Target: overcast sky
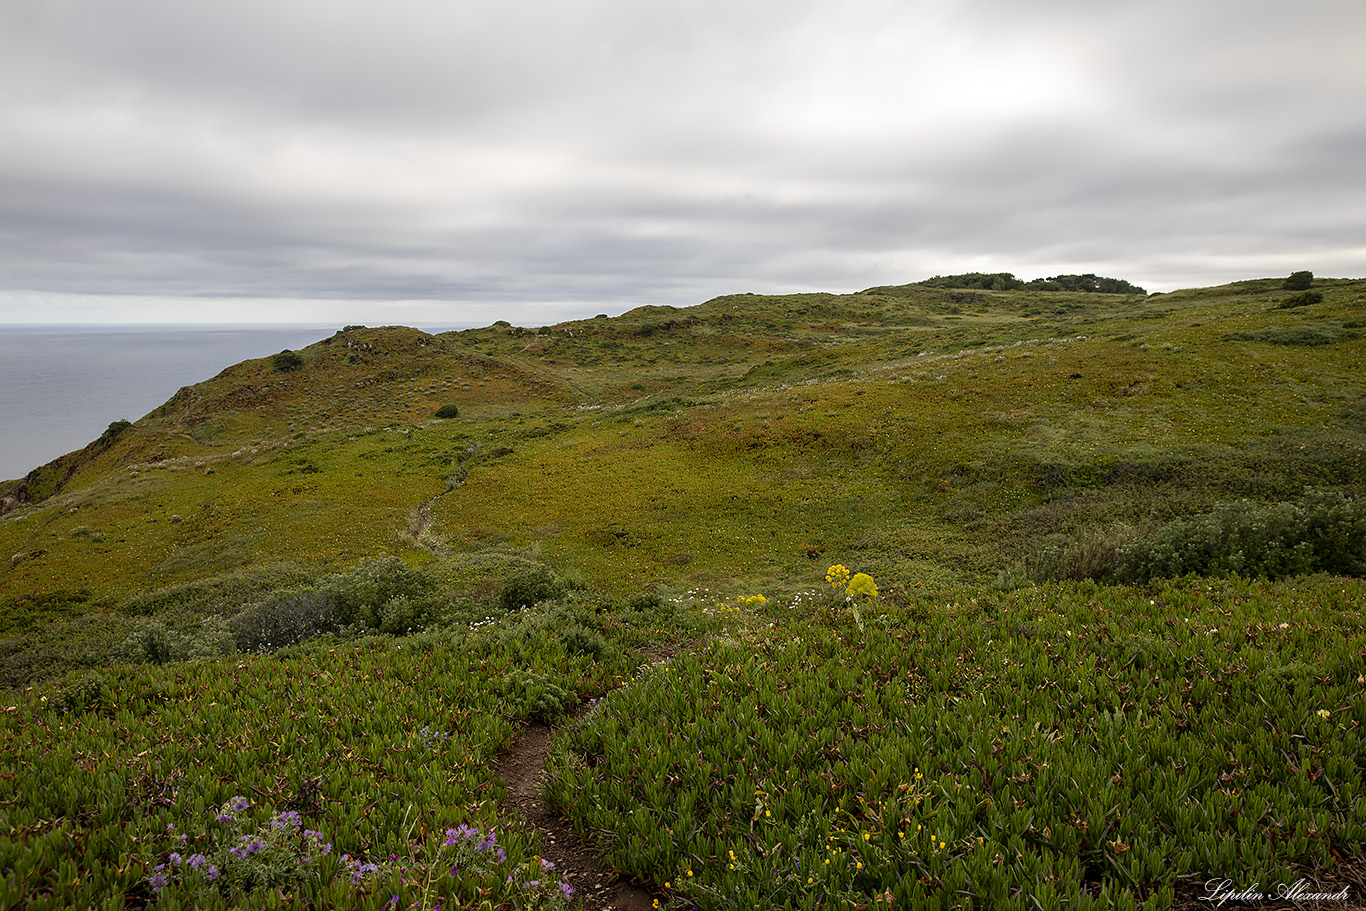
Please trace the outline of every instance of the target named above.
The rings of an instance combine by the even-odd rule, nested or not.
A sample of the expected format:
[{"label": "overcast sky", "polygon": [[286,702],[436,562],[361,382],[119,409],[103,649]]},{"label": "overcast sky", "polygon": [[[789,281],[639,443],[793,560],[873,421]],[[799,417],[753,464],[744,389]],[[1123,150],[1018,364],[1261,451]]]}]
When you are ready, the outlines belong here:
[{"label": "overcast sky", "polygon": [[1105,3],[1077,0],[674,0],[230,0],[6,0],[0,7],[0,322],[261,321],[540,325],[652,303],[686,306],[729,292],[847,291],[965,271],[1010,271],[1026,279],[1064,272],[1098,272],[1161,291],[1310,269],[1320,276],[1366,276],[1366,9],[1362,0],[1151,0]]}]

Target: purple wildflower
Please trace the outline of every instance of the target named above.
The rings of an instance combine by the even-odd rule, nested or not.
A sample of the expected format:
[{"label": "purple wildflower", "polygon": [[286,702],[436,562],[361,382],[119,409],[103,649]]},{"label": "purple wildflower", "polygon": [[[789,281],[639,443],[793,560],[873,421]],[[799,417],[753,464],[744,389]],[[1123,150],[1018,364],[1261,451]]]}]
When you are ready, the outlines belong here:
[{"label": "purple wildflower", "polygon": [[569,900],[575,892],[574,888],[566,882],[562,881],[558,884],[565,900]]},{"label": "purple wildflower", "polygon": [[215,881],[219,876],[220,874],[219,868],[214,865],[209,865],[205,872],[206,878],[211,882]]},{"label": "purple wildflower", "polygon": [[357,884],[361,882],[367,875],[378,871],[379,867],[373,863],[362,863],[359,859],[352,861],[353,870],[352,882]]},{"label": "purple wildflower", "polygon": [[225,824],[232,821],[234,817],[229,813],[220,813],[216,815],[216,821],[220,823]]},{"label": "purple wildflower", "polygon": [[172,866],[178,866],[182,861],[182,856],[178,853],[171,853],[168,859]]},{"label": "purple wildflower", "polygon": [[236,797],[230,808],[237,812],[242,812],[249,808],[251,804],[249,800],[243,797]]},{"label": "purple wildflower", "polygon": [[506,853],[501,847],[495,849],[495,855],[497,863],[501,864],[506,861]]},{"label": "purple wildflower", "polygon": [[149,879],[149,883],[154,892],[159,893],[164,887],[168,881],[167,877],[160,873],[156,873]]},{"label": "purple wildflower", "polygon": [[202,854],[193,854],[185,861],[189,867],[193,869],[197,869],[203,865],[208,859]]},{"label": "purple wildflower", "polygon": [[301,821],[299,815],[296,811],[285,811],[280,813],[278,818],[272,822],[272,828],[279,829],[287,826],[291,826],[297,829],[301,826]]},{"label": "purple wildflower", "polygon": [[473,840],[479,837],[481,831],[477,828],[462,824],[458,828],[446,830],[447,837],[446,846],[454,845],[461,841],[468,840]]}]

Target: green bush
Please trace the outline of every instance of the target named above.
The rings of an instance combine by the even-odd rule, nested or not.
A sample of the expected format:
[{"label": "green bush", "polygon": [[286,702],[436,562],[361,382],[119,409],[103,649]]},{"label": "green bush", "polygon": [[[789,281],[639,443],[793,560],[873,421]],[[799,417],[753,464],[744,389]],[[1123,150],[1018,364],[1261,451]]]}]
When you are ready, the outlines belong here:
[{"label": "green bush", "polygon": [[1063,545],[1040,549],[1026,561],[1025,575],[1036,580],[1083,580],[1138,582],[1189,575],[1279,578],[1322,572],[1339,575],[1366,576],[1366,502],[1333,490],[1311,491],[1298,501],[1261,504],[1243,500],[1224,505],[1211,512],[1170,523],[1151,534],[1140,536],[1131,529],[1116,529],[1087,536]]},{"label": "green bush", "polygon": [[562,715],[576,704],[577,700],[573,694],[550,677],[517,667],[505,675],[502,681],[502,694],[509,703],[514,715],[528,720],[551,721]]},{"label": "green bush", "polygon": [[1289,291],[1305,291],[1311,287],[1313,280],[1313,273],[1307,270],[1294,272],[1283,281],[1282,288]]},{"label": "green bush", "polygon": [[339,603],[338,615],[343,624],[353,624],[371,629],[380,629],[385,606],[401,596],[419,602],[430,603],[435,593],[436,581],[421,571],[410,567],[393,555],[364,561],[349,573],[333,576],[327,584],[336,592]]},{"label": "green bush", "polygon": [[59,687],[54,702],[55,707],[62,712],[78,713],[98,708],[108,704],[110,695],[109,682],[104,675],[96,671],[87,670],[69,674]]},{"label": "green bush", "polygon": [[572,655],[578,655],[588,657],[596,660],[604,657],[610,652],[610,648],[603,634],[597,630],[578,624],[573,624],[561,632],[560,640],[566,652]]},{"label": "green bush", "polygon": [[1246,501],[1226,505],[1208,514],[1170,524],[1154,536],[1137,542],[1123,556],[1116,576],[1123,581],[1144,581],[1154,578],[1173,578],[1189,574],[1279,578],[1316,572],[1350,575],[1366,575],[1366,503],[1349,499],[1339,492],[1313,492],[1297,503],[1256,504]]},{"label": "green bush", "polygon": [[160,620],[148,620],[140,623],[125,639],[122,646],[123,655],[131,662],[138,663],[163,664],[175,659],[177,649],[176,636]]},{"label": "green bush", "polygon": [[245,652],[268,652],[299,643],[339,628],[339,599],[335,592],[325,589],[308,588],[278,592],[246,608],[232,618],[229,624],[237,647]]},{"label": "green bush", "polygon": [[1300,293],[1292,295],[1286,298],[1277,305],[1277,309],[1292,309],[1317,304],[1321,302],[1323,298],[1322,294],[1317,291],[1305,291]]},{"label": "green bush", "polygon": [[543,601],[550,600],[559,596],[567,589],[566,582],[549,568],[543,565],[536,565],[517,570],[506,579],[498,597],[499,604],[504,611],[512,611],[535,605]]},{"label": "green bush", "polygon": [[439,407],[433,417],[440,419],[452,419],[459,416],[459,410],[458,406],[452,403],[448,403]]},{"label": "green bush", "polygon": [[423,631],[431,621],[440,603],[433,597],[411,597],[406,594],[401,594],[382,605],[379,611],[379,631],[396,636]]},{"label": "green bush", "polygon": [[219,616],[203,617],[194,632],[181,632],[169,627],[161,619],[143,619],[138,621],[134,629],[125,639],[120,650],[122,658],[133,663],[164,664],[169,662],[203,658],[222,657],[234,653],[234,634],[228,622]]},{"label": "green bush", "polygon": [[272,357],[271,362],[274,371],[285,372],[297,370],[304,366],[304,360],[302,356],[294,351],[286,349]]}]

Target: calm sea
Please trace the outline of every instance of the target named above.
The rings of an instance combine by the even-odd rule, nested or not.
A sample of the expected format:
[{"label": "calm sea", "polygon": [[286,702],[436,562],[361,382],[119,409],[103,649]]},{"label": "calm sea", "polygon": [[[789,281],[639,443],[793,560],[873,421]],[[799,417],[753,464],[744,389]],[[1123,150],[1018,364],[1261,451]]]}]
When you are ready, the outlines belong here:
[{"label": "calm sea", "polygon": [[339,328],[277,325],[214,326],[64,326],[0,325],[0,479],[13,479],[65,453],[82,448],[97,437],[116,419],[136,420],[168,400],[180,387],[206,380],[234,363],[308,345],[333,334]]}]

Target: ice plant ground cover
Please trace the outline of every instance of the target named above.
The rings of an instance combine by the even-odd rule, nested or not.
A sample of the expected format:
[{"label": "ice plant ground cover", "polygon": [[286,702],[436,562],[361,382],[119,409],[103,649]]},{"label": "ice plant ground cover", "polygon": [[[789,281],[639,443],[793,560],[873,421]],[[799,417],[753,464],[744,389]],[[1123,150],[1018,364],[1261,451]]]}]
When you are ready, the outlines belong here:
[{"label": "ice plant ground cover", "polygon": [[938,592],[868,609],[860,632],[839,597],[826,597],[820,610],[775,599],[762,607],[752,624],[651,672],[611,697],[560,742],[552,766],[551,798],[626,871],[668,887],[680,908],[826,908],[878,902],[913,908],[1166,907],[1187,877],[1294,883],[1300,871],[1360,858],[1366,848],[1362,754],[1366,744],[1366,586],[1327,579],[1289,586],[1199,579],[1145,589],[1067,584],[1010,592]]},{"label": "ice plant ground cover", "polygon": [[[1012,590],[923,587],[866,602],[860,631],[839,592],[768,598],[694,590],[652,607],[580,591],[468,628],[350,641],[328,638],[273,655],[105,669],[94,691],[67,680],[35,688],[0,713],[0,747],[11,762],[0,808],[0,903],[8,907],[225,907],[285,899],[327,908],[467,908],[550,908],[574,899],[540,860],[536,833],[500,814],[495,764],[520,721],[596,699],[589,713],[563,731],[550,763],[549,797],[620,870],[654,884],[670,908],[839,907],[878,901],[913,907],[990,907],[1167,905],[1183,876],[1289,881],[1366,853],[1361,761],[1366,704],[1366,583],[1317,576],[1284,583],[1197,579],[1132,588],[1073,582]],[[670,641],[687,646],[660,667],[631,650]],[[567,649],[591,628],[606,645],[591,656]]]},{"label": "ice plant ground cover", "polygon": [[[675,615],[666,626],[646,619],[672,616],[667,605],[654,612],[626,611],[610,599],[579,593],[469,629],[343,642],[330,638],[274,655],[107,668],[96,678],[80,677],[37,688],[0,709],[0,755],[7,757],[0,811],[0,908],[119,908],[152,900],[159,907],[229,908],[286,895],[321,908],[385,907],[395,895],[403,908],[555,908],[569,900],[568,886],[540,863],[536,832],[500,814],[496,762],[523,720],[548,709],[507,680],[536,681],[541,690],[561,693],[558,712],[603,695],[638,674],[643,661],[631,648],[701,635],[716,620]],[[566,650],[555,630],[581,631],[586,623],[602,633],[606,647],[591,657]]]}]

